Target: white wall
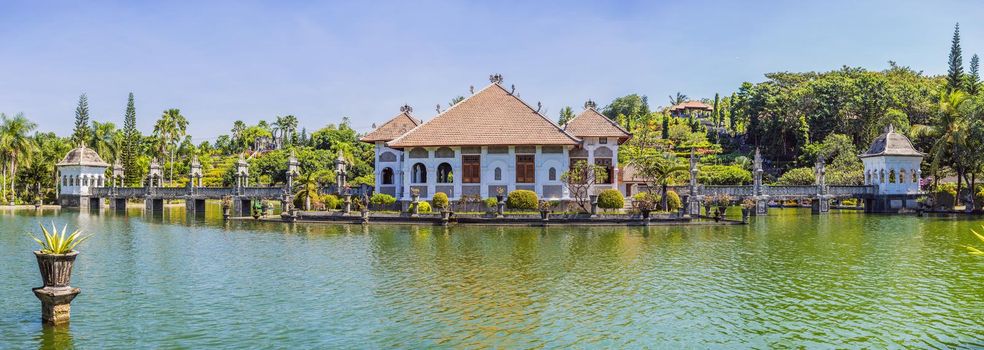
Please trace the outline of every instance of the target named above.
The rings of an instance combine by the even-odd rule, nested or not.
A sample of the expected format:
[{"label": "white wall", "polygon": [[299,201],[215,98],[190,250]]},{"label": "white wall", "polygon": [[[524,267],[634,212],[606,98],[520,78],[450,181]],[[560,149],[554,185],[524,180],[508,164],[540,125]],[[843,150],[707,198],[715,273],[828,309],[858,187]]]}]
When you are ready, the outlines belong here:
[{"label": "white wall", "polygon": [[[921,179],[921,174],[920,165],[923,157],[915,156],[878,156],[862,158],[864,166],[864,183],[867,185],[874,185],[878,186],[878,194],[913,194],[920,192],[918,179]],[[895,183],[890,182],[890,174],[894,169],[895,175]],[[916,181],[912,181],[912,172],[916,173]],[[905,177],[901,176],[904,169]],[[883,172],[884,176],[880,176]]]},{"label": "white wall", "polygon": [[[489,154],[489,147],[481,147],[480,161],[481,165],[481,182],[477,184],[466,184],[480,186],[480,194],[483,198],[494,197],[497,193],[489,193],[489,185],[507,186],[507,191],[514,191],[519,186],[532,185],[538,196],[543,196],[543,186],[556,185],[562,187],[562,195],[559,199],[570,199],[561,179],[561,174],[569,169],[568,147],[565,147],[562,153],[542,153],[542,147],[537,146],[535,155],[536,173],[536,182],[532,184],[516,184],[516,150],[515,146],[508,146],[508,153],[498,154]],[[403,188],[401,200],[411,200],[410,188],[417,186],[426,186],[427,190],[426,196],[422,195],[420,199],[430,199],[437,190],[437,186],[454,186],[453,195],[448,196],[455,200],[460,199],[462,191],[462,160],[461,147],[448,147],[455,153],[453,158],[436,158],[436,152],[440,147],[425,147],[427,158],[411,158],[412,149],[405,150],[405,160],[401,165],[403,172],[401,184]],[[451,184],[438,183],[438,166],[443,163],[447,163],[452,167],[453,180]],[[427,171],[427,178],[425,183],[413,183],[412,178],[412,167],[418,163],[423,164]],[[550,168],[554,168],[556,175],[553,181],[549,179]],[[501,176],[499,180],[495,180],[495,170],[500,168]],[[377,174],[377,189],[382,179]]]},{"label": "white wall", "polygon": [[[90,195],[90,187],[100,187],[111,186],[111,180],[105,176],[105,167],[82,166],[74,165],[62,166],[58,167],[59,173],[59,183],[60,189],[59,193],[62,195]],[[84,179],[87,179],[87,185]]]}]

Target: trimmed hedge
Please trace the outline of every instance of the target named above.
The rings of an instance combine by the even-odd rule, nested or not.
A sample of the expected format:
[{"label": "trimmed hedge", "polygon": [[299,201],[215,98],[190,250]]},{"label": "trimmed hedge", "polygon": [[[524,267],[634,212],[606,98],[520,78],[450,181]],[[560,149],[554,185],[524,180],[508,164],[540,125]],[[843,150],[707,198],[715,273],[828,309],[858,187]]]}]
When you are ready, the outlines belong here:
[{"label": "trimmed hedge", "polygon": [[538,206],[538,197],[535,192],[527,190],[515,190],[517,191],[510,192],[506,201],[507,207],[511,209],[524,210],[536,210]]},{"label": "trimmed hedge", "polygon": [[325,206],[326,210],[331,210],[340,208],[338,207],[344,202],[335,195],[324,195],[321,199]]},{"label": "trimmed hedge", "polygon": [[386,194],[377,192],[373,194],[370,198],[370,204],[379,205],[390,205],[396,203],[396,197]]},{"label": "trimmed hedge", "polygon": [[498,202],[497,198],[491,197],[489,198],[484,199],[484,203],[486,207],[490,209],[494,209],[498,206]]},{"label": "trimmed hedge", "polygon": [[752,176],[751,172],[737,165],[706,165],[699,168],[698,179],[699,183],[706,185],[744,185],[752,182]]},{"label": "trimmed hedge", "polygon": [[816,180],[814,168],[804,167],[802,168],[794,168],[781,175],[777,181],[777,184],[782,185],[814,185]]},{"label": "trimmed hedge", "polygon": [[449,200],[447,194],[442,192],[438,192],[434,194],[431,202],[434,208],[439,209],[445,209],[449,207]]},{"label": "trimmed hedge", "polygon": [[420,213],[431,213],[432,209],[430,203],[429,203],[425,201],[420,201],[416,204],[418,205],[417,212]]},{"label": "trimmed hedge", "polygon": [[605,209],[619,209],[623,208],[625,204],[624,199],[622,195],[618,190],[612,189],[606,189],[599,194],[598,199],[598,207]]},{"label": "trimmed hedge", "polygon": [[[678,194],[674,191],[668,191],[666,195],[667,195],[667,205],[669,207],[664,210],[673,211],[679,210],[682,206],[682,202]],[[662,202],[662,198],[659,199],[660,206]]]}]

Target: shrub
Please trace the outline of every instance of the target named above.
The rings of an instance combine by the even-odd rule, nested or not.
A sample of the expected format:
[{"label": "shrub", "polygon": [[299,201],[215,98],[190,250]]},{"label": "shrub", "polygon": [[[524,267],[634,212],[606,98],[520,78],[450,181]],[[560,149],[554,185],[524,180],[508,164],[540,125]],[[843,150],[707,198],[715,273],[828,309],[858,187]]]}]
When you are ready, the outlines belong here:
[{"label": "shrub", "polygon": [[326,210],[330,210],[337,209],[342,204],[342,200],[335,195],[326,195],[321,197],[321,201],[324,205]]},{"label": "shrub", "polygon": [[486,198],[484,201],[485,206],[489,209],[493,209],[497,208],[498,204],[498,200],[493,197],[489,197],[491,198]]},{"label": "shrub", "polygon": [[940,183],[931,190],[934,206],[936,208],[952,209],[955,204],[956,194],[956,185],[953,183]]},{"label": "shrub", "polygon": [[433,195],[432,201],[433,207],[440,210],[447,209],[449,205],[449,200],[447,194],[442,192],[438,192]]},{"label": "shrub", "polygon": [[[674,211],[679,210],[682,206],[682,202],[678,194],[674,191],[668,191],[666,195],[667,197],[667,208],[663,209],[669,211]],[[662,199],[661,197],[659,203],[662,203]]]},{"label": "shrub", "polygon": [[751,172],[737,165],[708,165],[706,166],[701,166],[698,175],[698,179],[699,183],[707,185],[744,185],[752,182],[752,176]]},{"label": "shrub", "polygon": [[390,195],[382,193],[374,193],[370,198],[370,203],[376,205],[390,205],[396,203],[396,198]]},{"label": "shrub", "polygon": [[606,189],[601,192],[598,197],[598,207],[605,209],[619,209],[624,207],[624,199],[622,195],[618,190],[612,189]]},{"label": "shrub", "polygon": [[515,190],[517,191],[510,192],[506,201],[506,205],[511,209],[526,210],[537,210],[538,198],[535,192],[527,190]]},{"label": "shrub", "polygon": [[417,204],[417,209],[418,213],[431,213],[432,209],[430,203],[429,203],[425,201],[419,201]]},{"label": "shrub", "polygon": [[788,171],[779,177],[776,184],[785,185],[813,185],[815,182],[815,176],[814,169],[807,167],[795,168]]}]

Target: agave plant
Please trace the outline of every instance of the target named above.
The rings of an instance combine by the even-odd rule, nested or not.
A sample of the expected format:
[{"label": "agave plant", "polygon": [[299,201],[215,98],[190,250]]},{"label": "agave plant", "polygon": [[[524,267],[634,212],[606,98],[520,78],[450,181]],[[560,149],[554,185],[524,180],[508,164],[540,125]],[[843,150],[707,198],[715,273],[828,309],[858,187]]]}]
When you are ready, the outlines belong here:
[{"label": "agave plant", "polygon": [[[980,249],[970,246],[966,246],[966,247],[972,255],[984,255],[984,251],[980,250]],[[984,235],[982,235],[973,230],[970,231],[979,239],[983,242],[984,242]],[[984,226],[981,227],[984,228]]]},{"label": "agave plant", "polygon": [[41,247],[40,251],[45,254],[65,254],[73,251],[75,247],[91,236],[81,236],[81,231],[77,229],[69,235],[66,224],[60,232],[60,234],[53,222],[52,227],[50,231],[42,225],[39,225],[43,233],[43,240],[30,233],[28,233]]}]

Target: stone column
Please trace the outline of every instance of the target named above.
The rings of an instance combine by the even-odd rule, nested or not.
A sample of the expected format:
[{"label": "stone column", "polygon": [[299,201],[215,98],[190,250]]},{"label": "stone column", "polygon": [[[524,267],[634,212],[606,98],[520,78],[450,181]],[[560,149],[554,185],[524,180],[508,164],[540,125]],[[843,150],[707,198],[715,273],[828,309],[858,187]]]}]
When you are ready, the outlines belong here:
[{"label": "stone column", "polygon": [[80,288],[69,287],[57,288],[50,287],[36,288],[32,290],[37,298],[41,301],[42,307],[42,321],[47,324],[52,325],[59,325],[68,323],[70,319],[70,303],[80,292]]}]

